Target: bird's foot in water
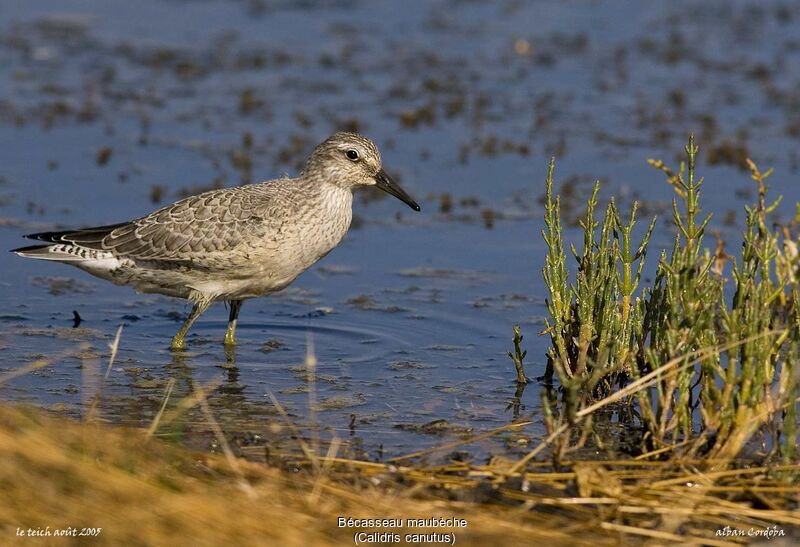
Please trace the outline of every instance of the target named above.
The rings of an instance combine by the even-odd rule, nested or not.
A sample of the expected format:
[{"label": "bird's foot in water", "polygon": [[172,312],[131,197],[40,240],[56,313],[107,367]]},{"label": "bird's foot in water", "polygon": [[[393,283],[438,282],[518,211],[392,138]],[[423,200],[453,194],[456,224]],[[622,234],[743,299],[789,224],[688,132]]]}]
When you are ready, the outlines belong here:
[{"label": "bird's foot in water", "polygon": [[185,337],[177,335],[172,339],[170,346],[170,351],[185,351]]}]

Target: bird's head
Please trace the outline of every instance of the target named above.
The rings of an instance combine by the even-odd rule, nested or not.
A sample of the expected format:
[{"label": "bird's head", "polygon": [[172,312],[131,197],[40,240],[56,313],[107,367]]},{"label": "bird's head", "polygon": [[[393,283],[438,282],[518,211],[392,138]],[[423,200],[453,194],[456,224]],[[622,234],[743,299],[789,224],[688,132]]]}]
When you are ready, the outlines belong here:
[{"label": "bird's head", "polygon": [[375,186],[399,199],[416,211],[420,210],[419,206],[382,168],[381,156],[375,144],[370,140],[360,135],[346,132],[340,132],[334,134],[315,148],[302,171],[304,175],[322,179],[340,185],[345,185],[352,189],[361,186]]}]

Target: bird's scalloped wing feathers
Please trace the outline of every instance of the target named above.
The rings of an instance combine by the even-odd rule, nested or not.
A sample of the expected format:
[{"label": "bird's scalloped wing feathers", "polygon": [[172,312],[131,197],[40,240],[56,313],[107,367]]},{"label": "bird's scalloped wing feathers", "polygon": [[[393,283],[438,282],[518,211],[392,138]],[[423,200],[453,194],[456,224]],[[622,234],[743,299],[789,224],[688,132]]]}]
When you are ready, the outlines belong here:
[{"label": "bird's scalloped wing feathers", "polygon": [[156,260],[197,260],[217,252],[227,252],[242,244],[243,238],[262,226],[263,219],[258,215],[258,210],[251,194],[231,189],[227,189],[187,198],[126,225],[116,228],[103,238],[101,244],[104,249],[126,257]]},{"label": "bird's scalloped wing feathers", "polygon": [[238,188],[229,188],[186,198],[142,218],[126,223],[71,231],[30,234],[29,238],[58,243],[69,243],[101,251],[109,251],[118,256],[138,259],[180,261],[195,261],[219,251],[228,251],[238,246],[246,235],[262,227],[263,219],[258,213],[264,210],[264,195],[255,196]]}]

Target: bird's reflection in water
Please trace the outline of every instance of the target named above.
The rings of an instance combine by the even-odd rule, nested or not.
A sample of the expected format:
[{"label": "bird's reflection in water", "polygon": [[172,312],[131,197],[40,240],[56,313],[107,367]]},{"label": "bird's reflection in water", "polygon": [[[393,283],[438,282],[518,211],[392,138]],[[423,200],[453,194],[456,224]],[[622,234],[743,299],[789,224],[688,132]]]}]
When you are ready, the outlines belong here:
[{"label": "bird's reflection in water", "polygon": [[[300,450],[300,443],[292,427],[287,427],[286,420],[255,386],[243,383],[250,363],[242,362],[234,347],[227,347],[224,352],[175,352],[161,354],[150,366],[132,367],[123,388],[126,394],[113,396],[109,391],[101,401],[103,413],[136,429],[151,430],[155,438],[180,444],[191,449],[203,451],[216,451],[220,448],[219,430],[224,435],[225,441],[237,456],[280,464],[284,461],[294,461]],[[362,458],[368,457],[363,440],[359,437],[355,417],[352,423],[348,454]],[[292,421],[305,434],[307,425],[293,415]],[[203,409],[202,399],[206,401],[210,415]]]},{"label": "bird's reflection in water", "polygon": [[225,367],[230,368],[236,368],[236,352],[237,346],[233,345],[224,345],[224,351],[226,359]]},{"label": "bird's reflection in water", "polygon": [[224,361],[215,366],[223,372],[215,375],[209,380],[201,380],[196,377],[201,373],[210,371],[208,367],[197,366],[197,354],[189,352],[173,352],[168,363],[163,367],[167,377],[174,380],[174,386],[165,407],[165,421],[158,427],[162,435],[175,436],[181,442],[202,448],[212,439],[210,422],[198,404],[202,398],[206,400],[214,418],[231,441],[237,441],[240,436],[251,438],[257,435],[252,431],[264,425],[263,416],[267,410],[253,401],[248,400],[245,394],[247,386],[240,381],[240,370],[237,366],[235,348],[225,347]]},{"label": "bird's reflection in water", "polygon": [[165,370],[168,376],[174,380],[176,385],[172,396],[185,396],[191,393],[194,389],[193,371],[189,360],[189,356],[184,352],[171,352],[171,359],[165,366]]},{"label": "bird's reflection in water", "polygon": [[229,395],[238,395],[240,399],[245,399],[244,392],[247,386],[239,381],[240,375],[240,370],[236,364],[236,347],[228,345],[224,347],[226,361],[218,366],[223,369],[225,377],[225,381],[218,389],[219,392]]},{"label": "bird's reflection in water", "polygon": [[222,378],[217,377],[205,382],[199,383],[195,381],[195,373],[198,369],[193,362],[196,355],[188,352],[172,352],[171,361],[164,367],[167,374],[176,381],[176,387],[181,386],[180,390],[173,393],[179,397],[191,395],[195,390],[205,391],[211,405],[214,393],[220,394],[243,393],[247,386],[240,382],[240,371],[236,363],[236,348],[231,346],[225,346],[225,361],[215,366],[223,371]]}]

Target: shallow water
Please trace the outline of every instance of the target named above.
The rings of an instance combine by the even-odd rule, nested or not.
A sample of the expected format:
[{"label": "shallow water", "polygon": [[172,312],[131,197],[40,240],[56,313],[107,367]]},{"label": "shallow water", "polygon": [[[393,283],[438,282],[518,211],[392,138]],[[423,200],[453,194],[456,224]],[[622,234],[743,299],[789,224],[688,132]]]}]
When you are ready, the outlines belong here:
[{"label": "shallow water", "polygon": [[[175,379],[172,406],[197,386],[220,381],[209,399],[216,416],[245,453],[295,448],[268,394],[273,394],[307,435],[316,422],[323,440],[335,435],[346,441],[342,450],[359,457],[393,457],[533,416],[535,422],[513,437],[501,437],[464,447],[475,457],[523,449],[543,433],[536,417],[540,387],[532,383],[514,412],[514,368],[507,356],[513,323],[523,324],[530,377],[542,375],[547,339],[535,337],[545,319],[540,200],[547,160],[554,153],[567,219],[575,218],[594,178],[603,180],[603,196],[644,200],[648,214],[663,213],[653,245],[668,246],[672,236],[667,213],[671,190],[644,159],[658,156],[673,165],[689,131],[697,134],[707,181],[705,207],[716,214],[715,226],[734,247],[750,185],[739,164],[745,154],[776,170],[771,189],[796,202],[800,116],[800,10],[782,2],[651,2],[493,3],[458,1],[386,3],[330,1],[312,10],[306,2],[227,1],[58,2],[44,1],[0,5],[0,247],[23,246],[22,234],[52,227],[106,224],[140,216],[190,191],[293,174],[310,149],[336,129],[358,129],[379,143],[386,167],[424,207],[418,215],[394,199],[368,194],[357,200],[355,224],[344,243],[283,293],[244,304],[235,355],[220,346],[228,313],[218,304],[194,326],[186,354],[175,357],[165,348],[188,308],[182,302],[111,286],[71,268],[0,255],[0,360],[7,371],[46,356],[55,363],[0,386],[0,397],[85,415],[98,385],[102,385],[98,414],[111,421],[147,427],[158,409],[169,379]],[[202,415],[190,413],[159,430],[205,448],[214,442]],[[125,324],[116,363],[103,383],[109,345],[119,324]],[[316,382],[309,382],[303,364],[310,339],[318,362]],[[73,309],[84,321],[73,330]]]}]

